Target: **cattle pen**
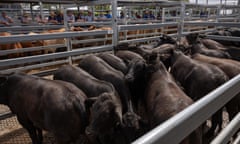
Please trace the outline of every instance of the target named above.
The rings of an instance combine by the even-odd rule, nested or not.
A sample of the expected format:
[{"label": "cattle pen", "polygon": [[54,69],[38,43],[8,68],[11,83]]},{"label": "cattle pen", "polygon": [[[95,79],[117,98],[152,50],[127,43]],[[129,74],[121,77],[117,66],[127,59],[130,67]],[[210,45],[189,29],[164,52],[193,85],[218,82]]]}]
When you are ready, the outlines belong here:
[{"label": "cattle pen", "polygon": [[[6,74],[19,71],[52,79],[52,73],[61,66],[67,64],[76,65],[81,59],[83,55],[106,52],[114,53],[118,45],[143,43],[144,44],[158,40],[161,34],[167,34],[178,39],[190,33],[207,33],[226,28],[239,28],[240,16],[240,5],[227,5],[222,3],[217,5],[201,4],[192,4],[184,2],[161,0],[151,0],[147,1],[135,0],[100,0],[90,1],[86,0],[68,1],[46,0],[35,1],[35,0],[7,0],[0,3],[0,5],[4,3],[27,3],[31,5],[37,4],[41,7],[39,12],[43,13],[42,4],[59,4],[66,20],[67,13],[71,8],[88,6],[90,11],[95,12],[95,6],[110,5],[110,10],[112,15],[112,19],[102,20],[97,20],[90,22],[81,22],[69,23],[65,20],[63,24],[38,24],[34,23],[26,25],[22,25],[0,26],[0,32],[11,33],[7,36],[0,35],[0,44],[8,44],[22,42],[34,44],[40,41],[44,45],[31,45],[30,47],[0,50],[0,70],[1,74]],[[131,143],[136,144],[148,144],[152,143],[171,144],[176,144],[180,142],[195,129],[240,92],[240,75],[238,75],[181,112],[136,140]],[[22,144],[31,143],[31,140],[26,131],[19,124],[16,117],[12,114],[7,106],[0,105],[0,143],[5,144]],[[240,118],[238,113],[234,118],[210,143],[213,144],[228,143],[231,138],[240,128]],[[148,10],[150,9],[157,13],[161,14],[161,18],[152,20],[148,19],[142,20],[129,18],[133,15],[130,11],[135,10],[139,11],[142,7]],[[205,36],[210,39],[240,42],[239,37],[208,35]],[[44,143],[49,144],[56,143],[54,138],[50,133],[44,132]],[[208,17],[199,17],[199,11],[204,10],[208,13]],[[129,16],[122,19],[118,18],[121,10]],[[234,144],[240,143],[239,137],[230,141]],[[177,10],[176,15],[166,16],[172,11]],[[225,12],[230,9],[235,13],[228,14]],[[84,29],[75,30],[80,27]],[[59,29],[65,29],[60,32]],[[93,30],[91,26],[94,26]]]}]

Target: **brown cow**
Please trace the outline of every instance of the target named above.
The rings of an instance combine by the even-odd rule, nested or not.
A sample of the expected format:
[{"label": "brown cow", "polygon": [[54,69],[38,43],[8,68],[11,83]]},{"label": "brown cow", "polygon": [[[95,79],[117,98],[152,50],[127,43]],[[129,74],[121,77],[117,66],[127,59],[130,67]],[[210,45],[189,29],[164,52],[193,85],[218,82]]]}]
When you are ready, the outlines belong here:
[{"label": "brown cow", "polygon": [[[49,39],[43,40],[43,46],[47,46],[59,44],[65,44],[65,39],[63,38],[59,38],[61,39]],[[62,29],[52,30],[43,31],[41,34],[45,34],[56,33],[61,33],[66,31],[66,29],[64,28],[60,28]],[[57,49],[58,48],[46,48],[48,49],[44,49],[44,53],[46,54],[51,53],[55,53]]]},{"label": "brown cow", "polygon": [[[34,41],[22,41],[21,44],[23,48],[27,48],[36,47],[43,46],[43,41],[41,40],[36,40]],[[25,56],[28,56],[39,55],[43,53],[42,50],[38,50],[36,51],[26,52],[28,53],[23,55]],[[29,33],[27,34],[29,35],[38,35],[38,33],[31,32]]]},{"label": "brown cow", "polygon": [[73,84],[61,81],[54,81],[41,78],[35,76],[27,75],[23,73],[15,73],[8,75],[0,76],[0,103],[9,106],[12,112],[16,114],[18,120],[23,127],[26,128],[32,140],[32,144],[42,144],[43,139],[42,134],[42,130],[46,130],[54,134],[58,143],[61,144],[68,144],[77,141],[84,132],[87,125],[87,116],[85,108],[84,102],[87,98],[84,93],[75,86]]},{"label": "brown cow", "polygon": [[[22,47],[21,43],[17,42],[14,43],[0,44],[0,50],[11,50],[16,49],[14,50],[22,49]],[[24,56],[22,52],[18,53],[20,52],[14,52],[16,53],[9,54],[5,56],[1,56],[0,58],[2,59],[9,58],[15,58]],[[0,32],[0,36],[11,36],[11,33],[6,32],[2,32],[1,34]]]},{"label": "brown cow", "polygon": [[[159,61],[154,64],[150,64],[147,69],[146,73],[148,78],[146,82],[146,87],[145,98],[148,114],[150,120],[151,128],[153,128],[162,123],[171,117],[175,115],[193,103],[193,102],[178,86],[175,82],[175,81],[165,67],[160,61]],[[181,143],[184,144],[201,144],[202,142],[201,130],[200,128],[194,132],[188,137],[184,139]]]}]

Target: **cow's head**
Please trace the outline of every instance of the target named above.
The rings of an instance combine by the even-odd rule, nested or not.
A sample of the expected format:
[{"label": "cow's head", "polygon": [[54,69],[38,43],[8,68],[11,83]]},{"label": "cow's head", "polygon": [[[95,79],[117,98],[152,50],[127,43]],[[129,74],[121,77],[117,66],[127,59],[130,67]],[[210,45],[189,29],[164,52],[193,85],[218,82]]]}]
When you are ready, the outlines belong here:
[{"label": "cow's head", "polygon": [[190,55],[191,53],[191,46],[185,46],[181,44],[177,45],[176,46],[176,50],[183,52],[185,55]]},{"label": "cow's head", "polygon": [[122,117],[121,105],[120,102],[116,101],[116,95],[113,93],[104,93],[102,94],[96,98],[90,98],[85,101],[86,106],[88,106],[87,109],[90,107],[90,121],[89,125],[86,129],[86,134],[91,136],[92,138],[97,137],[101,135],[108,135],[108,134],[113,132],[115,128],[121,126],[122,122],[121,123]]},{"label": "cow's head", "polygon": [[138,137],[139,137],[148,131],[149,131],[149,126],[147,121],[145,121],[139,116],[133,112],[128,112],[123,115],[123,124],[122,131],[125,135],[126,139],[128,142],[129,143],[130,143]]},{"label": "cow's head", "polygon": [[197,42],[199,37],[199,34],[197,33],[192,33],[187,35],[186,34],[186,38],[189,44],[193,44]]},{"label": "cow's head", "polygon": [[142,75],[146,67],[146,63],[144,59],[134,59],[131,61],[130,62],[128,66],[129,67],[128,72],[125,77],[125,78],[127,81],[128,82],[132,82],[137,78],[141,76],[141,73]]},{"label": "cow's head", "polygon": [[133,112],[128,112],[124,114],[123,117],[123,123],[124,127],[127,127],[136,129],[136,130],[140,128],[139,124],[140,116],[139,116]]},{"label": "cow's head", "polygon": [[171,66],[176,62],[178,58],[184,55],[182,51],[178,50],[171,50],[170,55],[171,53],[171,58],[170,56],[171,59],[170,60]]},{"label": "cow's head", "polygon": [[172,37],[168,35],[164,34],[163,33],[160,37],[160,44],[167,44],[165,43],[172,44],[176,44],[177,41]]}]

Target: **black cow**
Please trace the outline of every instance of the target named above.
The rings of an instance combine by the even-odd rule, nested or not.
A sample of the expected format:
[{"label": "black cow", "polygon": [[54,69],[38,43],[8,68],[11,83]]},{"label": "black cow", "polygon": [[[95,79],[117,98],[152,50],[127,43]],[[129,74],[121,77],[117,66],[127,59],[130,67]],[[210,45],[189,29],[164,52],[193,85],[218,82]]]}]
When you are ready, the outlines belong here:
[{"label": "black cow", "polygon": [[122,109],[120,100],[114,94],[110,93],[104,93],[99,96],[100,97],[94,98],[90,98],[85,102],[87,107],[90,108],[90,123],[88,127],[86,129],[86,134],[91,143],[98,144],[127,144],[131,143],[131,142],[142,134],[143,134],[140,128],[143,125],[139,116],[133,113],[129,112],[125,113],[123,117],[121,113],[122,113],[121,109]]},{"label": "black cow", "polygon": [[109,64],[111,66],[117,70],[121,71],[123,74],[126,74],[128,70],[128,68],[124,62],[123,61],[123,60],[118,57],[115,56],[115,55],[108,53],[101,53],[97,55],[99,57]]},{"label": "black cow", "polygon": [[225,49],[223,45],[220,43],[216,41],[210,39],[204,38],[200,40],[203,45],[204,43],[204,47],[205,45],[208,49],[223,50]]},{"label": "black cow", "polygon": [[231,58],[231,56],[227,52],[217,49],[207,49],[201,42],[198,36],[198,34],[190,34],[186,36],[186,37],[188,41],[190,45],[191,43],[191,46],[189,46],[191,50],[191,54],[199,53],[202,54],[209,56],[217,57],[222,58]]},{"label": "black cow", "polygon": [[[227,36],[231,36],[231,32],[230,32],[225,29],[219,29],[213,32],[207,33],[208,35],[212,35]],[[232,41],[224,40],[215,40],[218,42],[224,45],[228,45],[228,46],[233,44]]]},{"label": "black cow", "polygon": [[[153,128],[162,123],[171,117],[175,115],[193,103],[193,102],[179,87],[175,82],[175,81],[165,67],[160,61],[156,61],[156,63],[154,64],[150,64],[147,69],[146,76],[148,78],[146,84],[145,100],[147,108],[148,114],[150,120],[151,128]],[[200,144],[202,143],[201,128],[199,128],[188,137],[184,139],[181,143],[184,144]]]},{"label": "black cow", "polygon": [[229,54],[231,58],[231,59],[240,61],[240,49],[238,47],[230,46],[224,46],[220,43],[213,40],[204,38],[205,39],[201,39],[201,43],[203,43],[208,49],[212,49],[219,50],[223,51]]},{"label": "black cow", "polygon": [[[170,66],[170,60],[171,54],[170,54],[175,48],[176,50],[176,45],[172,44],[164,43],[166,44],[163,44],[157,47],[155,47],[152,49],[147,49],[139,47],[135,50],[133,51],[139,54],[147,61],[149,61],[152,55],[157,55],[155,54],[159,55],[161,60],[168,69]],[[185,50],[184,48],[183,51]]]},{"label": "black cow", "polygon": [[127,50],[118,50],[120,51],[116,51],[115,55],[123,60],[127,65],[127,67],[130,62],[131,61],[134,59],[143,59],[143,57],[137,53]]},{"label": "black cow", "polygon": [[82,69],[81,68],[70,65],[66,65],[61,67],[54,73],[54,79],[57,80],[61,80],[69,82],[74,84],[85,93],[87,97],[96,97],[105,92],[114,92],[115,90],[111,83],[109,83],[105,81],[99,80],[94,77]]},{"label": "black cow", "polygon": [[[105,144],[110,143],[117,143],[113,140],[121,131],[120,127],[123,127],[122,122],[122,106],[119,97],[111,83],[104,81],[99,80],[89,74],[81,68],[70,65],[65,65],[67,66],[63,66],[56,71],[54,75],[54,79],[62,80],[70,82],[74,84],[85,92],[88,97],[92,97],[85,101],[87,109],[88,114],[90,117],[90,121],[86,133],[90,142],[97,144],[98,140]],[[118,141],[123,142],[121,141],[126,141],[126,137],[119,137]]]},{"label": "black cow", "polygon": [[122,129],[123,125],[122,124],[122,106],[119,97],[118,97],[113,93],[102,93],[101,95],[95,98],[90,98],[85,101],[87,109],[88,110],[90,111],[90,123],[88,127],[86,129],[86,134],[90,142],[94,144],[126,144],[127,139],[126,138],[123,134]]},{"label": "black cow", "polygon": [[130,93],[125,81],[123,73],[113,68],[100,58],[96,56],[92,55],[90,55],[85,57],[80,61],[80,62],[78,66],[88,72],[88,73],[101,80],[104,80],[111,83],[115,88],[120,96],[123,107],[123,112],[127,112],[129,109],[129,105],[128,103],[130,99]]},{"label": "black cow", "polygon": [[[172,62],[171,72],[176,80],[178,80],[180,83],[184,88],[188,96],[189,96],[195,101],[201,98],[224,83],[228,80],[228,78],[224,72],[216,66],[211,64],[202,63],[192,59],[190,57],[186,56],[181,52],[175,51],[173,51],[173,54],[171,58]],[[220,109],[214,116],[213,114],[213,124],[208,134],[208,135],[212,136],[217,125],[221,126],[222,120],[222,113]]]},{"label": "black cow", "polygon": [[[97,78],[103,80],[107,81],[113,84],[119,95],[123,106],[123,117],[122,119],[127,123],[123,123],[124,126],[125,124],[126,129],[130,127],[130,125],[135,128],[136,131],[138,131],[138,127],[137,126],[139,125],[137,120],[139,119],[138,117],[133,111],[131,100],[131,95],[127,84],[123,74],[122,72],[118,71],[113,68],[100,58],[96,56],[92,55],[88,55],[90,56],[87,56],[80,61],[79,66]],[[130,120],[129,118],[129,112],[132,116]]]},{"label": "black cow", "polygon": [[164,44],[152,50],[152,55],[157,55],[155,54],[159,55],[161,61],[163,62],[167,69],[171,66],[170,65],[171,61],[170,63],[171,51],[172,51],[176,49],[176,45],[170,44]]},{"label": "black cow", "polygon": [[150,54],[151,56],[152,50],[153,49],[145,48],[141,45],[139,46],[138,46],[134,49],[130,51],[132,51],[139,54],[140,55],[144,58],[148,57]]},{"label": "black cow", "polygon": [[128,67],[128,71],[125,77],[126,80],[130,89],[131,94],[134,106],[137,107],[139,98],[143,97],[143,93],[144,87],[142,84],[142,80],[145,80],[140,78],[141,77],[142,77],[144,73],[141,73],[145,70],[146,64],[146,62],[144,58],[142,58],[139,54],[129,51],[126,50],[122,51],[117,51],[115,55],[119,57],[125,61]]},{"label": "black cow", "polygon": [[[196,54],[191,57],[195,60],[196,60],[207,63],[215,65],[221,69],[229,78],[230,79],[234,77],[239,74],[240,74],[240,62],[229,59],[226,59],[211,57],[199,54]],[[229,113],[229,119],[231,120],[240,110],[240,94],[237,96],[236,96],[226,105],[228,113]]]},{"label": "black cow", "polygon": [[165,34],[162,34],[160,37],[160,42],[161,44],[159,45],[166,44],[176,44],[177,42],[177,40],[170,36]]},{"label": "black cow", "polygon": [[11,111],[16,114],[17,118],[20,123],[28,132],[32,140],[32,144],[42,144],[43,139],[42,134],[42,130],[46,130],[54,134],[58,143],[61,144],[67,144],[78,141],[81,135],[85,134],[85,129],[87,125],[87,116],[85,108],[84,102],[87,98],[84,93],[75,86],[73,84],[61,81],[54,81],[41,78],[35,76],[27,75],[23,73],[15,73],[5,76],[0,76],[0,103],[4,104],[10,107]]}]

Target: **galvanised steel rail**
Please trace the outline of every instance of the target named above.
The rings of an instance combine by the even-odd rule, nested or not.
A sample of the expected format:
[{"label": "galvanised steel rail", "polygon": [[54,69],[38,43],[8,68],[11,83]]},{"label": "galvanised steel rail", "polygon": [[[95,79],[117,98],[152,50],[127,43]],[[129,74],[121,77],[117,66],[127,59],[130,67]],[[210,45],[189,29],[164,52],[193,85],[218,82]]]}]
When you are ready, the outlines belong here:
[{"label": "galvanised steel rail", "polygon": [[33,47],[18,49],[4,50],[0,50],[0,56],[6,55],[9,54],[17,53],[30,52],[42,50],[49,49],[53,49],[53,48],[57,49],[62,47],[66,47],[65,44],[58,44],[54,45],[42,46],[37,47]]},{"label": "galvanised steel rail", "polygon": [[[152,37],[140,38],[128,40],[125,40],[119,41],[119,44],[126,43],[131,43],[144,42],[154,40],[160,40],[158,39],[162,36],[154,36]],[[169,34],[167,35],[175,37],[178,35],[176,34]]]},{"label": "galvanised steel rail", "polygon": [[23,26],[25,27],[21,26],[14,26],[4,27],[0,27],[0,32],[7,32],[11,31],[9,32],[13,31],[11,32],[20,31],[27,31],[42,30],[48,30],[57,29],[64,28],[64,25],[44,25],[40,26]]},{"label": "galvanised steel rail", "polygon": [[[205,30],[194,31],[188,32],[183,32],[182,35],[183,36],[193,33],[203,33],[212,32],[216,30],[217,29],[207,29]],[[208,37],[208,36],[207,35],[207,37]]]},{"label": "galvanised steel rail", "polygon": [[55,53],[51,54],[40,55],[36,56],[24,57],[16,58],[14,59],[0,60],[0,68],[2,67],[15,65],[28,63],[35,62],[39,62],[49,60],[60,58],[65,58],[71,56],[83,54],[89,53],[93,53],[102,51],[111,50],[113,49],[113,46],[111,45],[107,45],[103,46],[93,47],[87,48],[83,48],[70,51],[64,52]]},{"label": "galvanised steel rail", "polygon": [[84,26],[93,25],[98,26],[109,25],[107,26],[111,25],[111,21],[109,20],[105,20],[103,21],[88,22],[82,22],[70,23],[69,26]]},{"label": "galvanised steel rail", "polygon": [[216,26],[231,27],[240,27],[240,24],[236,22],[220,22],[222,23],[216,22],[184,22],[184,26]]},{"label": "galvanised steel rail", "polygon": [[154,24],[156,23],[152,24],[147,24],[131,25],[123,25],[117,26],[120,28],[118,28],[120,32],[126,30],[135,30],[150,29],[158,29],[162,27],[171,26],[178,26],[178,22],[166,22],[168,23],[164,23]]},{"label": "galvanised steel rail", "polygon": [[109,40],[112,40],[112,37],[107,37],[103,38],[98,38],[92,39],[78,40],[72,40],[72,44],[82,44],[96,42],[105,42]]},{"label": "galvanised steel rail", "polygon": [[62,64],[60,65],[67,64],[69,61],[66,59],[62,60],[59,60],[51,62],[47,62],[39,64],[30,65],[17,67],[18,68],[10,68],[5,70],[1,70],[1,74],[7,74],[18,71],[23,71],[35,69],[40,68],[42,68],[55,65],[59,65]]},{"label": "galvanised steel rail", "polygon": [[211,35],[207,35],[207,38],[217,40],[221,40],[234,41],[238,41],[239,43],[240,39],[239,37],[228,36],[224,36],[212,35]]},{"label": "galvanised steel rail", "polygon": [[177,144],[180,142],[203,123],[213,114],[222,107],[236,95],[240,92],[240,74],[235,77],[216,89],[191,105],[190,106],[171,118],[155,128],[149,132],[132,143],[133,144]]},{"label": "galvanised steel rail", "polygon": [[239,130],[240,126],[240,111],[231,121],[220,133],[210,144],[227,144],[233,135]]},{"label": "galvanised steel rail", "polygon": [[112,30],[96,30],[92,31],[88,31],[72,32],[54,33],[43,34],[33,35],[22,35],[4,36],[0,36],[0,43],[2,44],[15,42],[22,41],[29,41],[38,40],[55,39],[68,38],[81,36],[92,36],[99,35],[112,34]]}]

